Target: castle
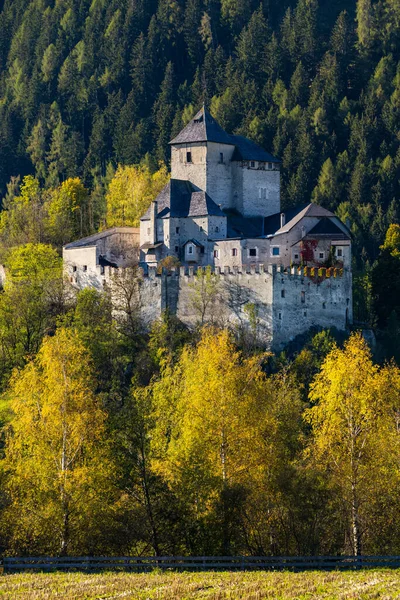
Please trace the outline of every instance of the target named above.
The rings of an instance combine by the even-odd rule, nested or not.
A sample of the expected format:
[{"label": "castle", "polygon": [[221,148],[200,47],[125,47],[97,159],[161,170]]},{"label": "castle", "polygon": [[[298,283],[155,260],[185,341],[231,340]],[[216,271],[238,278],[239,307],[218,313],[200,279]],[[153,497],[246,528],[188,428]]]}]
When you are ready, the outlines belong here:
[{"label": "castle", "polygon": [[[140,293],[140,309],[144,320],[149,322],[160,317],[162,311],[168,308],[190,327],[199,322],[194,300],[197,286],[203,285],[196,270],[212,267],[213,295],[208,304],[209,317],[225,325],[250,326],[249,307],[257,324],[258,334],[263,344],[277,350],[312,326],[345,329],[352,321],[351,237],[348,229],[333,213],[313,203],[280,212],[280,161],[253,142],[241,136],[227,134],[204,107],[171,142],[171,179],[140,220],[140,230],[128,227],[115,228],[66,245],[63,253],[66,270],[73,284],[80,288],[90,285],[101,290],[116,273],[120,275],[137,259],[141,268]],[[168,256],[182,266],[166,269],[161,268]]]}]

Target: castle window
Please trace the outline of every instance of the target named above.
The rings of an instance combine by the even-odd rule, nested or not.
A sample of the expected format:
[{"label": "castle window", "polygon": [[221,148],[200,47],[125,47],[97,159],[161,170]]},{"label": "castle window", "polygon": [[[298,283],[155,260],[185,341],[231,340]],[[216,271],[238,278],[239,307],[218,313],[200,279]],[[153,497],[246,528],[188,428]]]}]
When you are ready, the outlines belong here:
[{"label": "castle window", "polygon": [[100,274],[103,275],[105,274],[105,269],[104,265],[101,265],[100,270]]},{"label": "castle window", "polygon": [[77,267],[75,266],[74,265],[72,269],[74,273],[75,272],[77,271]]},{"label": "castle window", "polygon": [[249,251],[249,256],[252,257],[256,257],[257,255],[257,249],[255,248],[250,248]]},{"label": "castle window", "polygon": [[281,298],[285,298],[285,291],[283,288],[281,291]]},{"label": "castle window", "polygon": [[327,303],[323,302],[323,307],[322,305],[323,309],[326,309],[326,304]]},{"label": "castle window", "polygon": [[201,246],[200,249],[200,254],[204,255],[205,252],[204,247],[205,246]]},{"label": "castle window", "polygon": [[218,260],[219,256],[219,250],[214,250],[213,254],[214,258],[217,258]]},{"label": "castle window", "polygon": [[220,159],[219,161],[222,165],[224,162],[224,157],[223,153],[220,153]]},{"label": "castle window", "polygon": [[235,257],[237,256],[238,252],[237,253],[237,248],[233,248],[232,251],[232,256]]},{"label": "castle window", "polygon": [[179,234],[180,232],[180,228],[178,227],[176,227],[176,234]]},{"label": "castle window", "polygon": [[250,168],[255,168],[255,161],[251,161],[250,166],[252,167]]},{"label": "castle window", "polygon": [[279,316],[279,320],[282,320],[282,313],[279,313],[278,318]]},{"label": "castle window", "polygon": [[219,233],[219,228],[217,225],[215,228],[215,232],[218,233]]},{"label": "castle window", "polygon": [[186,154],[186,162],[188,163],[192,163],[192,154],[189,150]]},{"label": "castle window", "polygon": [[259,199],[266,200],[267,198],[267,188],[259,188]]},{"label": "castle window", "polygon": [[305,303],[305,291],[301,291],[301,303]]},{"label": "castle window", "polygon": [[175,253],[178,254],[179,252],[179,246],[175,246]]},{"label": "castle window", "polygon": [[272,250],[272,256],[280,256],[280,248],[278,247],[273,247]]},{"label": "castle window", "polygon": [[88,267],[86,266],[88,265],[84,265],[83,267],[83,271],[86,272]]}]

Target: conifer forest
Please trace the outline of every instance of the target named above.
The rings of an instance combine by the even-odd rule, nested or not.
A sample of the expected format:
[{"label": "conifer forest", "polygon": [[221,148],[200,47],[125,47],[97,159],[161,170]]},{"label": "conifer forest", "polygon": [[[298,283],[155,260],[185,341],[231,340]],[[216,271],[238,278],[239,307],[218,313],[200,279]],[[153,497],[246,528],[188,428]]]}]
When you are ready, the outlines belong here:
[{"label": "conifer forest", "polygon": [[[0,297],[0,553],[8,555],[247,555],[400,554],[400,0],[0,0],[0,263],[8,272]],[[132,303],[129,285],[119,291],[117,312],[111,292],[86,289],[77,293],[63,277],[61,251],[64,244],[113,226],[134,226],[169,179],[170,141],[193,117],[204,103],[226,132],[246,136],[282,160],[281,202],[283,210],[313,201],[335,213],[350,228],[353,238],[354,317],[359,326],[346,333],[334,330],[311,331],[275,355],[259,344],[256,317],[250,330],[226,329],[212,318],[191,332],[169,311],[147,331]],[[358,329],[373,331],[375,343],[369,345]]]}]

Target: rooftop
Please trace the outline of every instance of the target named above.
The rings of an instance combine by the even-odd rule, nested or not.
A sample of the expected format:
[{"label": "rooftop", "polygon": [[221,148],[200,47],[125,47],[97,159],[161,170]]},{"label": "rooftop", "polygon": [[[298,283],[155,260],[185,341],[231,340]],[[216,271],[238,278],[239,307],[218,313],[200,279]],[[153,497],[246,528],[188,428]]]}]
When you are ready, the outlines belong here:
[{"label": "rooftop", "polygon": [[254,142],[245,137],[227,134],[204,106],[178,135],[169,143],[173,145],[204,142],[212,142],[235,146],[232,158],[233,161],[252,160],[263,162],[270,162],[277,163],[281,162]]},{"label": "rooftop", "polygon": [[67,244],[64,247],[66,250],[75,248],[95,246],[98,241],[100,240],[116,234],[129,234],[138,237],[139,242],[140,229],[132,227],[115,227],[110,229],[109,229],[78,240]]},{"label": "rooftop", "polygon": [[[190,181],[171,179],[156,198],[157,204],[157,218],[163,218],[176,217],[174,218],[205,216],[211,215],[214,216],[224,216],[224,214],[217,204],[213,201],[207,193],[196,188]],[[142,220],[150,220],[150,207],[141,219]]]}]

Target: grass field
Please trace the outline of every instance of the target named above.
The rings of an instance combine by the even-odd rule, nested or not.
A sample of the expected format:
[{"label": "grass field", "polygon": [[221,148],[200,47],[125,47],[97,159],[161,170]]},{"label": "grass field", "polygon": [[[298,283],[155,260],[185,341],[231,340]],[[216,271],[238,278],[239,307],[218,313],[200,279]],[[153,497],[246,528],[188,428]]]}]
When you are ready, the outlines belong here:
[{"label": "grass field", "polygon": [[288,573],[251,572],[235,573],[231,572],[215,573],[165,573],[137,574],[115,573],[94,574],[76,573],[30,574],[16,574],[0,576],[0,599],[46,600],[56,598],[67,600],[83,599],[88,600],[115,600],[119,599],[152,600],[158,599],[179,600],[199,599],[218,600],[260,600],[266,598],[277,600],[301,600],[324,599],[335,600],[400,599],[400,571],[379,570],[359,572],[332,572]]}]

